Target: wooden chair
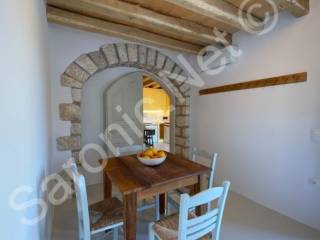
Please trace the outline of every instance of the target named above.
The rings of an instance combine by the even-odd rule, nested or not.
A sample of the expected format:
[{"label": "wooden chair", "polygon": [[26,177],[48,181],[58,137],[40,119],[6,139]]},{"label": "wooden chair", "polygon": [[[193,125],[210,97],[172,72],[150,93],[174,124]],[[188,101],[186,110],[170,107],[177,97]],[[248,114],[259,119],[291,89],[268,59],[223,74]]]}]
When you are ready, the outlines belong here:
[{"label": "wooden chair", "polygon": [[[147,210],[151,208],[155,208],[155,214],[156,220],[159,220],[160,218],[160,203],[159,196],[158,194],[155,198],[154,196],[154,201],[150,203],[145,203],[138,207],[137,210],[139,212]],[[119,147],[117,148],[117,152],[118,152],[120,156],[130,155],[133,154],[137,154],[137,153],[142,151],[145,149],[145,145],[130,145],[132,146]]]},{"label": "wooden chair", "polygon": [[[195,162],[197,157],[197,156],[201,157],[210,161],[210,168],[211,170],[209,175],[207,179],[208,183],[207,188],[208,189],[212,187],[214,182],[214,177],[217,159],[218,159],[218,154],[216,153],[210,154],[207,152],[203,150],[199,150],[196,148],[192,148],[191,151],[191,160]],[[186,193],[190,194],[190,189],[188,188],[180,188],[175,191],[176,192],[168,193],[167,200],[167,209],[169,206],[169,204],[173,206],[177,209],[179,209],[179,202],[175,201],[172,195],[172,194],[176,194],[180,195]],[[167,211],[168,213],[168,208]]]},{"label": "wooden chair", "polygon": [[[219,240],[222,219],[226,201],[230,185],[230,182],[224,181],[221,187],[211,188],[191,197],[187,194],[181,194],[179,213],[168,216],[156,222],[149,225],[149,240],[161,239],[162,240],[192,240],[199,239],[208,240],[210,239]],[[214,209],[209,208],[206,213],[200,216],[195,215],[190,209],[206,204],[210,204],[217,199],[218,201]]]},{"label": "wooden chair", "polygon": [[109,198],[95,204],[88,206],[86,187],[85,180],[83,176],[79,174],[77,167],[75,163],[71,163],[68,167],[70,171],[74,185],[76,196],[77,209],[78,213],[79,235],[79,240],[90,240],[92,235],[109,230],[113,230],[113,240],[118,240],[118,228],[123,225],[123,207],[121,201],[116,198]]}]

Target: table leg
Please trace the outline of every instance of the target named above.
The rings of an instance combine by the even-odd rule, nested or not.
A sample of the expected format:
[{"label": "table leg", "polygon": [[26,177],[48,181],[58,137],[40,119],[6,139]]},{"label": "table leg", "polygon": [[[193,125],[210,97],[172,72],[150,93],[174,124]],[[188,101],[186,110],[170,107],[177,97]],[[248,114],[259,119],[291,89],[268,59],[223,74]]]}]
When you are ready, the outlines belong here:
[{"label": "table leg", "polygon": [[[191,195],[194,195],[200,192],[201,190],[201,177],[199,174],[197,183],[193,185]],[[202,215],[203,211],[202,206],[197,206],[196,209],[196,213],[198,216]]]},{"label": "table leg", "polygon": [[166,193],[162,193],[164,194],[159,194],[160,208],[160,214],[165,214],[166,208]]},{"label": "table leg", "polygon": [[127,240],[135,240],[136,238],[136,221],[137,201],[137,195],[136,193],[132,193],[123,196],[124,212],[124,239]]},{"label": "table leg", "polygon": [[109,178],[105,172],[103,172],[104,188],[104,196],[105,200],[107,198],[111,198],[112,196],[112,184]]}]

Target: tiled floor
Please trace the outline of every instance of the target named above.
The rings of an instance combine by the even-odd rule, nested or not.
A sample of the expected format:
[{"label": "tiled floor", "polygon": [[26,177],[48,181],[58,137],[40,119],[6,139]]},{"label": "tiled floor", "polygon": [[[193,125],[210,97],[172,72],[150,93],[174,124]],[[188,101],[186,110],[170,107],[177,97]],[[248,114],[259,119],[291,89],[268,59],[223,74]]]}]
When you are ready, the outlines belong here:
[{"label": "tiled floor", "polygon": [[[254,203],[239,195],[231,192],[228,199],[223,222],[221,240],[320,240],[320,232],[314,230],[290,219],[271,210]],[[53,231],[53,240],[73,240],[77,239],[77,219],[75,201],[71,199],[55,209],[55,213]],[[153,220],[153,210],[151,210],[138,215],[138,231],[137,240],[147,240],[147,227],[149,222]],[[88,193],[90,204],[102,199],[102,185],[96,185],[88,187]],[[111,239],[110,236],[100,236],[93,239]],[[114,195],[119,195],[115,191]]]}]

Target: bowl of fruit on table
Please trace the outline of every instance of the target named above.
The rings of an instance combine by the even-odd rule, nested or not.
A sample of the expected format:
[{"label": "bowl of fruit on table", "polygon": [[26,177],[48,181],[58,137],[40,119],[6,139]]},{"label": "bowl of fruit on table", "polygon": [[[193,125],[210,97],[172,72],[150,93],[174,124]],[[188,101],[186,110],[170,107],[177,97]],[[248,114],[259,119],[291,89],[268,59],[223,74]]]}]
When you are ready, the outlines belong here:
[{"label": "bowl of fruit on table", "polygon": [[152,147],[140,153],[138,153],[137,157],[140,162],[145,165],[150,166],[155,166],[159,165],[165,161],[166,157],[167,157],[165,152],[161,150],[157,150],[156,148]]}]

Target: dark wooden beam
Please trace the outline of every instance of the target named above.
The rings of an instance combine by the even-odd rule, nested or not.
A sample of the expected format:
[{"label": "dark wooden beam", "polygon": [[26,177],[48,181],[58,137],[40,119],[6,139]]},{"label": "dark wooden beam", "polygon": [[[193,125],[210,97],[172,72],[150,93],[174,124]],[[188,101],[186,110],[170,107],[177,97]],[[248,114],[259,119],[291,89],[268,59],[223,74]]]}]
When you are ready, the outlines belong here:
[{"label": "dark wooden beam", "polygon": [[199,91],[200,96],[201,95],[212,94],[224,92],[241,90],[248,89],[266,87],[285,84],[290,84],[307,81],[307,72],[304,72],[300,73],[292,74],[281,76],[264,79],[258,80],[239,83],[220,86],[218,87],[203,89]]}]

